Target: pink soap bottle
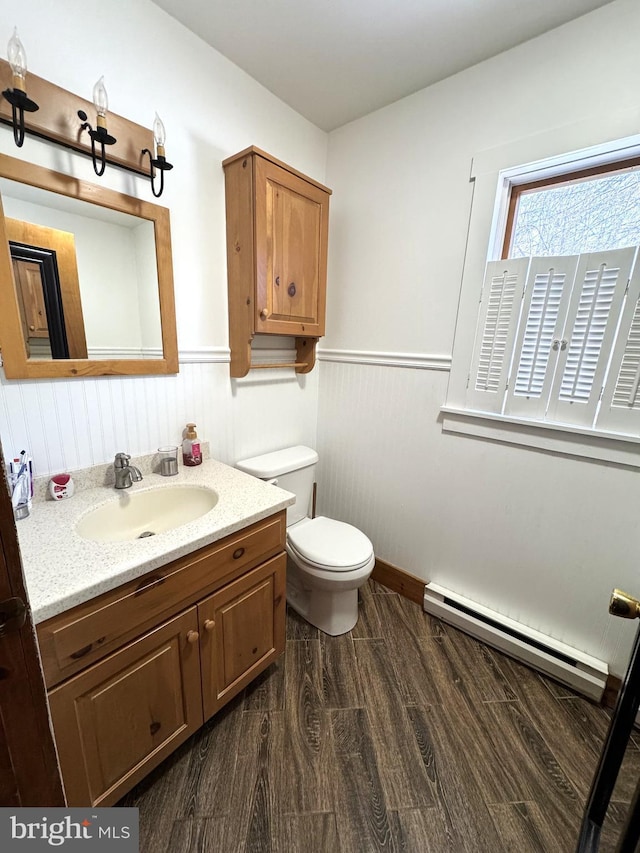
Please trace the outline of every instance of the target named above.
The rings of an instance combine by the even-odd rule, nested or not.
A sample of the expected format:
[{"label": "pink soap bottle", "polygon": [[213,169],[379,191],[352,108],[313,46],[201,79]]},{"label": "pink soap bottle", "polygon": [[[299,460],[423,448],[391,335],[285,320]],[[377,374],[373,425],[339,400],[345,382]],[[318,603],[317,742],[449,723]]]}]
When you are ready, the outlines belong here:
[{"label": "pink soap bottle", "polygon": [[202,463],[202,455],[200,443],[195,429],[196,425],[192,423],[187,424],[185,437],[182,443],[183,464],[186,466],[195,466]]}]

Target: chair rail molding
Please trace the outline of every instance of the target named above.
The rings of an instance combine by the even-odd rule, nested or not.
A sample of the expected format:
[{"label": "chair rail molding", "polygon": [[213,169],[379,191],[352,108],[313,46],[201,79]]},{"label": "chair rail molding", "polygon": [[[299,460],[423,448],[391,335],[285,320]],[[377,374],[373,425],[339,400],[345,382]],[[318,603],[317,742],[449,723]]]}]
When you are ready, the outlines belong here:
[{"label": "chair rail molding", "polygon": [[377,365],[403,368],[447,371],[451,370],[451,355],[428,354],[422,353],[404,353],[380,351],[350,350],[344,349],[319,349],[317,354],[319,361]]},{"label": "chair rail molding", "polygon": [[179,348],[179,362],[184,364],[191,363],[230,363],[230,351],[229,347],[213,346],[215,347],[198,347],[190,349],[184,348]]}]

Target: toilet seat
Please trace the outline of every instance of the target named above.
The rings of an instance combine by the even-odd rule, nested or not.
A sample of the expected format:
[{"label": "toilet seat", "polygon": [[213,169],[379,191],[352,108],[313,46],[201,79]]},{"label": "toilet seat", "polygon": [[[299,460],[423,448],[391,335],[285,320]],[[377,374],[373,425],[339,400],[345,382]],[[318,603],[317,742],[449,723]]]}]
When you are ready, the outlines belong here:
[{"label": "toilet seat", "polygon": [[373,555],[373,545],[366,535],[350,524],[320,516],[313,519],[304,519],[287,529],[287,543],[293,557],[297,555],[302,561],[316,568],[330,572],[341,572],[352,571],[368,564]]}]

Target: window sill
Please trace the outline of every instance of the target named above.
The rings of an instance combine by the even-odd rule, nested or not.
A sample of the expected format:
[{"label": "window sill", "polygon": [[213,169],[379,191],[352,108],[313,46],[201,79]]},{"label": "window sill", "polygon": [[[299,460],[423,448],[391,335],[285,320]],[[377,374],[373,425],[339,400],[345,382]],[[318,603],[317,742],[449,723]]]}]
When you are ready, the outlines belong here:
[{"label": "window sill", "polygon": [[441,411],[444,432],[463,434],[504,443],[518,445],[539,450],[640,468],[640,436],[633,436],[599,430],[586,430],[572,425],[554,424],[447,406],[442,406]]}]

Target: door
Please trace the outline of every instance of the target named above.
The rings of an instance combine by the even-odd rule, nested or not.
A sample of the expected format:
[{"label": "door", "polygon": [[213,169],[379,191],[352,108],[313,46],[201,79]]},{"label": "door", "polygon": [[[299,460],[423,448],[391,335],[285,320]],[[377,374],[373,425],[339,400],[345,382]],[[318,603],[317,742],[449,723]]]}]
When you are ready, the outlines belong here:
[{"label": "door", "polygon": [[[55,340],[56,358],[87,359],[87,349],[74,234],[34,223],[5,217],[4,221],[13,261],[18,300],[20,304],[20,292],[15,265],[30,263],[38,267],[33,286],[41,292],[35,296],[43,305],[47,315],[45,319],[49,330],[54,327],[52,345]],[[64,353],[62,338],[66,338],[68,353]],[[26,333],[25,341],[31,336]]]},{"label": "door", "polygon": [[[584,815],[576,853],[596,853],[599,848],[600,835],[608,807],[640,704],[640,626],[636,635],[629,665],[616,704],[605,743],[592,784]],[[630,806],[624,827],[617,842],[616,853],[634,853],[640,841],[640,779],[633,800]],[[609,608],[611,614],[625,618],[640,618],[640,600],[614,589]]]},{"label": "door", "polygon": [[202,725],[202,710],[196,608],[192,607],[52,690],[49,695],[51,711],[69,806],[107,806],[115,802]]},{"label": "door", "polygon": [[21,259],[13,259],[14,275],[18,292],[19,303],[22,309],[25,327],[25,340],[29,338],[43,338],[48,339],[49,333],[41,277],[40,266],[36,263]]},{"label": "door", "polygon": [[329,197],[327,192],[261,157],[256,157],[255,181],[256,185],[256,311],[255,332],[316,337],[324,336],[324,329]]},{"label": "door", "polygon": [[284,651],[285,611],[286,598],[285,589],[286,555],[280,554],[220,590],[198,604],[198,616],[200,628],[204,719],[208,719]]},{"label": "door", "polygon": [[[45,687],[40,665],[39,653],[24,583],[13,513],[9,497],[4,467],[0,461],[0,610],[0,623],[5,623],[0,635],[0,806],[64,806],[65,802],[49,719]],[[22,617],[20,602],[27,606]]]}]

